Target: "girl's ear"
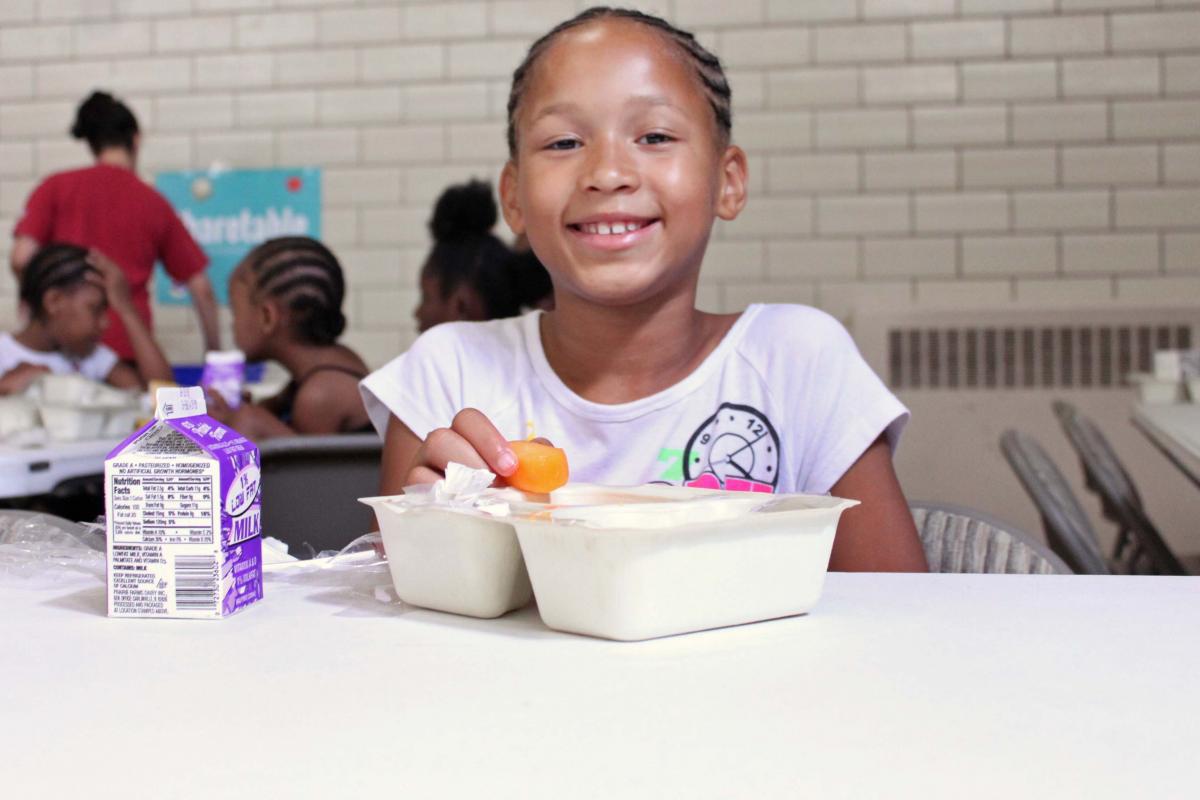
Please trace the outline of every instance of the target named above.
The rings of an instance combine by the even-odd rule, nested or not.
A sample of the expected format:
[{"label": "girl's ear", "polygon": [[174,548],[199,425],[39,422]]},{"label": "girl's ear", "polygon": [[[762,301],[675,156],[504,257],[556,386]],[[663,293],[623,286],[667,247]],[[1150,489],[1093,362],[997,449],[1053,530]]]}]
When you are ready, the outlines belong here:
[{"label": "girl's ear", "polygon": [[261,329],[264,336],[269,336],[277,331],[280,325],[282,318],[282,313],[276,302],[268,298],[258,305],[257,311],[258,321]]},{"label": "girl's ear", "polygon": [[525,233],[525,228],[522,214],[519,207],[517,185],[517,168],[515,162],[510,159],[503,169],[500,177],[499,190],[502,212],[506,222],[514,234],[519,236]]},{"label": "girl's ear", "polygon": [[740,147],[729,145],[720,158],[720,178],[718,189],[716,215],[724,220],[731,221],[739,215],[747,202],[748,168],[746,155]]},{"label": "girl's ear", "polygon": [[59,312],[62,308],[67,298],[67,294],[60,288],[51,288],[42,295],[41,306],[44,312],[48,316],[52,316]]}]

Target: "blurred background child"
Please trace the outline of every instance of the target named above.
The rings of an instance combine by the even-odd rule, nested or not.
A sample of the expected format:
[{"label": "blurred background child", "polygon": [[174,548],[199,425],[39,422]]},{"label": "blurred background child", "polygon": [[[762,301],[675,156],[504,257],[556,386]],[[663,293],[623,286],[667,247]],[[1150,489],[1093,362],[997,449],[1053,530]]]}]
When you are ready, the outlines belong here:
[{"label": "blurred background child", "polygon": [[[170,278],[188,289],[200,321],[206,349],[219,349],[218,317],[215,297],[206,272],[207,259],[166,199],[137,176],[136,169],[141,137],[137,119],[125,104],[105,92],[94,92],[80,105],[71,133],[76,139],[85,139],[95,158],[94,166],[52,174],[34,189],[16,226],[10,258],[11,267],[18,278],[38,248],[49,242],[63,242],[101,251],[119,265],[126,277],[134,307],[145,328],[153,330],[148,284],[156,262],[161,262]],[[103,341],[125,361],[137,358],[122,319],[113,313]]]},{"label": "blurred background child", "polygon": [[[41,373],[76,374],[122,388],[144,388],[150,380],[172,380],[171,368],[139,316],[122,269],[102,253],[67,244],[49,244],[38,250],[21,272],[20,299],[31,315],[28,322],[17,334],[0,333],[0,394],[22,393]],[[101,343],[110,312],[125,325],[133,364],[121,360],[113,350]]]},{"label": "blurred background child", "polygon": [[490,232],[498,220],[498,210],[490,185],[480,180],[448,187],[436,202],[433,217],[429,224],[435,243],[422,269],[420,278],[421,300],[414,314],[421,332],[441,323],[451,321],[478,321],[515,316],[531,308],[543,308],[552,303],[552,287],[548,273],[531,251],[514,252]]},{"label": "blurred background child", "polygon": [[209,413],[254,440],[293,434],[334,434],[371,430],[371,426],[357,388],[358,381],[370,371],[357,354],[337,341],[347,324],[341,309],[346,290],[342,268],[331,250],[312,238],[295,236],[269,240],[252,249],[231,275],[229,289],[235,343],[249,361],[275,360],[287,370],[292,379],[280,393],[258,404],[244,403],[233,410],[217,392],[208,392]]}]

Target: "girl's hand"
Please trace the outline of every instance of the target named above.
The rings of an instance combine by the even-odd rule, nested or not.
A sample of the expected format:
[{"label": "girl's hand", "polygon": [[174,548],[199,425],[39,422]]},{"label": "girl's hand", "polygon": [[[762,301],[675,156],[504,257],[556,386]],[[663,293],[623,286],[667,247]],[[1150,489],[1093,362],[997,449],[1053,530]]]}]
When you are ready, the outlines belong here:
[{"label": "girl's hand", "polygon": [[236,409],[231,408],[223,396],[211,389],[206,389],[208,415],[222,424],[229,427],[253,441],[274,437],[295,435],[295,431],[280,420],[269,410],[246,400]]},{"label": "girl's hand", "polygon": [[502,477],[510,476],[517,470],[518,460],[505,438],[484,414],[475,409],[465,409],[456,415],[450,427],[433,430],[418,449],[403,485],[432,483],[442,478],[447,464],[452,461],[477,469],[486,468]]},{"label": "girl's hand", "polygon": [[110,259],[99,250],[93,249],[88,252],[87,262],[99,272],[104,282],[104,286],[108,302],[115,310],[131,309],[133,305],[131,292],[128,281],[121,267]]},{"label": "girl's hand", "polygon": [[223,396],[218,392],[214,390],[206,388],[205,392],[207,411],[207,415],[211,417],[224,425],[232,426],[235,410],[231,408]]},{"label": "girl's hand", "polygon": [[49,367],[22,362],[0,377],[0,395],[9,395],[22,393],[41,375],[50,372]]}]

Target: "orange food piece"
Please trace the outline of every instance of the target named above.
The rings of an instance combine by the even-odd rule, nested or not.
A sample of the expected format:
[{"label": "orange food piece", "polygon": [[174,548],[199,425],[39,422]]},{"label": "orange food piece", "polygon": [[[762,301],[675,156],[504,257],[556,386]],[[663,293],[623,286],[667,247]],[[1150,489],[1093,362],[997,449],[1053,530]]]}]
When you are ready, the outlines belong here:
[{"label": "orange food piece", "polygon": [[518,458],[518,471],[505,479],[509,485],[522,491],[533,493],[548,493],[561,487],[567,483],[569,475],[567,458],[564,450],[532,441],[512,441],[508,444]]}]

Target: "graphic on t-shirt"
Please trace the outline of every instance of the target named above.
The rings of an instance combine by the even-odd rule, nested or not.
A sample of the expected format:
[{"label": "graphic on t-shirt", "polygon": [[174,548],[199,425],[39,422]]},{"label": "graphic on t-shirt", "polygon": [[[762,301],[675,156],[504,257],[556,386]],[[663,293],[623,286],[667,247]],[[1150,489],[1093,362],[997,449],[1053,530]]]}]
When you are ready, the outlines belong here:
[{"label": "graphic on t-shirt", "polygon": [[683,450],[666,448],[661,448],[657,461],[666,465],[657,482],[673,483],[682,482],[684,478],[683,465]]},{"label": "graphic on t-shirt", "polygon": [[751,406],[723,402],[716,412],[693,433],[684,452],[683,467],[686,486],[773,493],[778,481],[780,439],[773,426],[764,414]]}]

